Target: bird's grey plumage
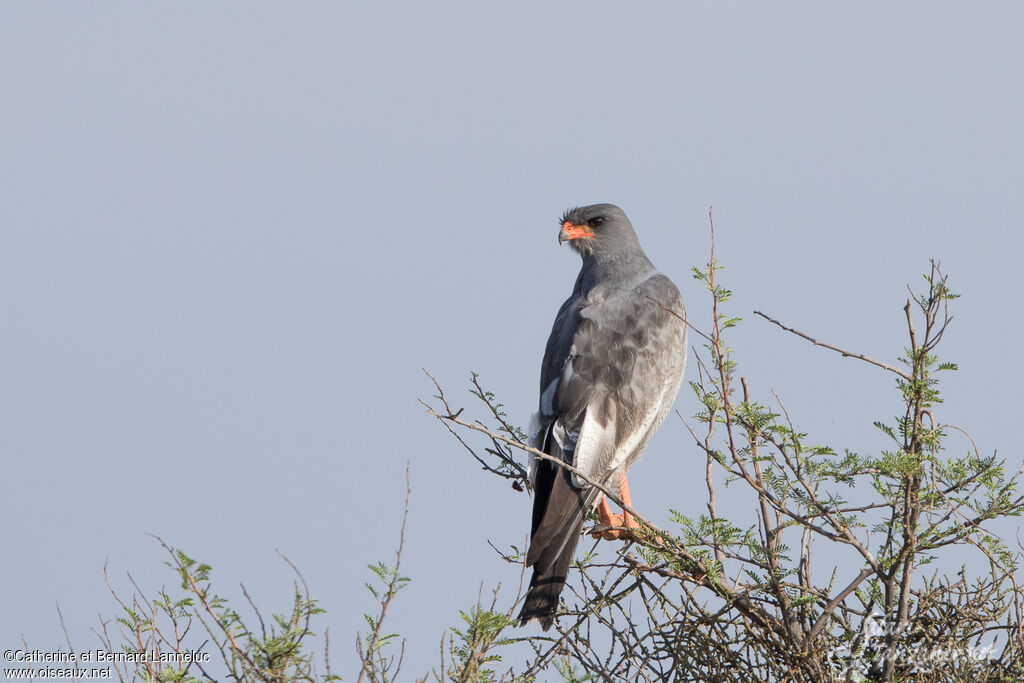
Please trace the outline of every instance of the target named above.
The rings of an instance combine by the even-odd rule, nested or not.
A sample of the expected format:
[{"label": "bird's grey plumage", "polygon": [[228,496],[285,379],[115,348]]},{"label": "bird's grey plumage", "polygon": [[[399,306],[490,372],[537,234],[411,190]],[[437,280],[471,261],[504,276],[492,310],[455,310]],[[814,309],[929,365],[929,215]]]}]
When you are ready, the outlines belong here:
[{"label": "bird's grey plumage", "polygon": [[[572,465],[592,481],[614,487],[620,474],[636,461],[673,403],[684,372],[686,349],[685,311],[677,288],[646,257],[625,214],[615,205],[601,204],[569,210],[563,218],[559,242],[567,239],[584,260],[571,296],[563,303],[555,320],[542,363],[540,409],[536,416],[533,446]],[[535,494],[530,545],[525,563],[535,569],[520,616],[521,624],[537,618],[546,630],[551,624],[587,511],[597,499],[599,491],[565,469],[535,458],[533,468]]]}]

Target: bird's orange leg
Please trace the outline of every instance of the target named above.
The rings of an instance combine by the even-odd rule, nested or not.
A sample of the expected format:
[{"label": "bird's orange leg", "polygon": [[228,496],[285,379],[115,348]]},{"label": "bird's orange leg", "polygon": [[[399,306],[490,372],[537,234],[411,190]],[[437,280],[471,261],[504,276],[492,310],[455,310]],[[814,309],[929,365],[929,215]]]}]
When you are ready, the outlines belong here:
[{"label": "bird's orange leg", "polygon": [[[623,520],[621,516],[613,512],[605,497],[602,494],[597,510],[597,512],[601,525],[608,527],[618,527],[622,526]],[[605,538],[608,540],[614,539],[617,532],[609,530],[602,532],[595,532],[593,535],[598,538]]]},{"label": "bird's orange leg", "polygon": [[[627,478],[625,473],[622,473],[620,483],[620,497],[625,506],[632,508],[632,503],[629,490]],[[634,519],[630,512],[623,510],[624,522],[624,526],[628,529],[638,528],[639,524]]]},{"label": "bird's orange leg", "polygon": [[[633,538],[630,530],[639,526],[631,514],[624,510],[622,516],[613,512],[606,498],[602,496],[598,505],[597,513],[601,524],[607,527],[627,527],[623,529],[610,529],[592,534],[596,538],[602,538],[606,540],[629,539]],[[620,477],[619,484],[621,501],[628,507],[632,507],[632,504],[625,472]]]}]

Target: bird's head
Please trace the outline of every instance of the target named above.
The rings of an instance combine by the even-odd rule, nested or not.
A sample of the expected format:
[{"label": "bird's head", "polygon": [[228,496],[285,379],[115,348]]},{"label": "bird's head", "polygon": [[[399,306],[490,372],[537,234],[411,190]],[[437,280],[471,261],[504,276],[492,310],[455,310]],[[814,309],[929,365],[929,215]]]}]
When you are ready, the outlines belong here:
[{"label": "bird's head", "polygon": [[596,255],[625,247],[637,246],[637,240],[633,227],[623,211],[617,206],[610,204],[598,204],[574,208],[565,212],[559,221],[561,227],[558,238],[559,243],[569,241],[571,247],[583,256]]}]

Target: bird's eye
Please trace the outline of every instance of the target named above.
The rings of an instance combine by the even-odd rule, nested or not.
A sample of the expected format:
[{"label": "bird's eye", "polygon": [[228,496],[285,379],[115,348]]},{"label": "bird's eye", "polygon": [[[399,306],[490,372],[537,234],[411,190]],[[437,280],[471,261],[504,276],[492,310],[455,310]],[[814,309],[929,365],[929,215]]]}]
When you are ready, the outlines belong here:
[{"label": "bird's eye", "polygon": [[601,217],[596,217],[588,221],[588,227],[595,228],[603,224],[605,218]]}]

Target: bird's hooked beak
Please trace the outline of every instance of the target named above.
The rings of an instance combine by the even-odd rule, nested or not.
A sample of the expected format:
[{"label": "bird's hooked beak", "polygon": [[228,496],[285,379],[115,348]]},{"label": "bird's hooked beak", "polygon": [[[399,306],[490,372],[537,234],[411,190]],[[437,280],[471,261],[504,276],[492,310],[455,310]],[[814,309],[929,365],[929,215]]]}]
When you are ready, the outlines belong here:
[{"label": "bird's hooked beak", "polygon": [[587,225],[578,225],[574,224],[569,221],[565,221],[559,233],[558,239],[559,245],[567,240],[572,240],[582,238],[594,238],[594,234]]}]

